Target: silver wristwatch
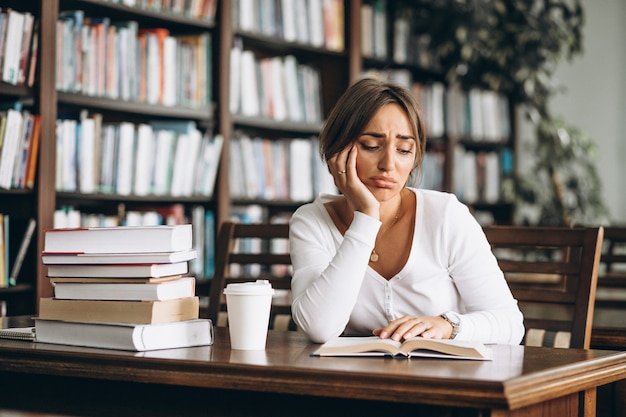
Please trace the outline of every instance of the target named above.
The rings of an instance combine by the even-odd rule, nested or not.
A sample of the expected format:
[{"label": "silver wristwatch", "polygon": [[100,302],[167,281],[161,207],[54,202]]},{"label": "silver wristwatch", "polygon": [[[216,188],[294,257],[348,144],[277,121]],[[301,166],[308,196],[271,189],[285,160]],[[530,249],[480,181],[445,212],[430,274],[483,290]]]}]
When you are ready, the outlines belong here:
[{"label": "silver wristwatch", "polygon": [[460,330],[460,319],[458,315],[456,313],[452,312],[447,312],[440,315],[444,320],[451,324],[452,328],[452,332],[450,336],[450,339],[454,339],[458,334]]}]

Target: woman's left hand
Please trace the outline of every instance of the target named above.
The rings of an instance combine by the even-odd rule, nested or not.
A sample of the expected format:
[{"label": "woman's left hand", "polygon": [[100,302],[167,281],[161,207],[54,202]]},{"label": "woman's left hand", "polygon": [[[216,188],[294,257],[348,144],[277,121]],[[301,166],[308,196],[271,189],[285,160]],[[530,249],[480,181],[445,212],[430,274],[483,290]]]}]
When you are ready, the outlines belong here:
[{"label": "woman's left hand", "polygon": [[438,339],[448,339],[452,333],[452,325],[440,316],[404,316],[389,323],[386,327],[374,329],[373,334],[383,339],[390,338],[396,341],[403,341],[417,336],[421,336],[425,338]]}]

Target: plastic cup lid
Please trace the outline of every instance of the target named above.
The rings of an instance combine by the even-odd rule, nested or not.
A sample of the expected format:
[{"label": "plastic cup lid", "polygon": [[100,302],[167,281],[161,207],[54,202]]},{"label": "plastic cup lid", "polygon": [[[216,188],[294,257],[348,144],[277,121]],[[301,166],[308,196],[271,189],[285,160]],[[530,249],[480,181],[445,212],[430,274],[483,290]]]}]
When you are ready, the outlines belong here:
[{"label": "plastic cup lid", "polygon": [[236,283],[228,284],[224,290],[224,294],[237,295],[270,295],[274,294],[274,290],[268,280],[258,280],[254,282]]}]

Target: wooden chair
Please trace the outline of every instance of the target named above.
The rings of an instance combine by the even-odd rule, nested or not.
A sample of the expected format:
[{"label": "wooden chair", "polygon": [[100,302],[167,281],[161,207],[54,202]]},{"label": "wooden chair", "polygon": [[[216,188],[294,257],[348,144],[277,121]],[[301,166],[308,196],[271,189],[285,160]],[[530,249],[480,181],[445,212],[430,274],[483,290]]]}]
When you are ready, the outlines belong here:
[{"label": "wooden chair", "polygon": [[295,330],[295,325],[291,317],[291,261],[288,248],[289,224],[278,223],[248,224],[232,222],[223,222],[220,227],[217,239],[215,266],[215,274],[210,286],[210,294],[207,315],[217,325],[223,326],[227,325],[227,318],[225,300],[222,292],[228,283],[235,282],[243,282],[261,279],[269,280],[276,292],[272,305],[270,323],[272,329]]},{"label": "wooden chair", "polygon": [[620,349],[626,348],[626,297],[626,226],[607,226],[604,231],[604,241],[601,255],[595,304],[595,310],[592,334],[592,347],[597,348]]},{"label": "wooden chair", "polygon": [[524,345],[582,348],[590,348],[594,302],[602,243],[603,227],[585,228],[502,226],[485,226],[484,230],[500,266],[523,313],[526,330]]}]

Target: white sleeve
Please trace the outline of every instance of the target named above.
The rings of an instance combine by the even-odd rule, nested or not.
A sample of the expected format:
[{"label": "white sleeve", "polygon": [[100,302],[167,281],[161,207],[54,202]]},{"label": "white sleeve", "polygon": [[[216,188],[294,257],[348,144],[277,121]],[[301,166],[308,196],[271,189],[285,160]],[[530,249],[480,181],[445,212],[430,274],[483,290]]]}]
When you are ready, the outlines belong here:
[{"label": "white sleeve", "polygon": [[316,212],[312,204],[305,209],[296,211],[290,221],[290,252],[294,272],[292,280],[292,315],[299,328],[314,342],[322,343],[341,334],[345,329],[357,299],[379,228],[381,224],[378,220],[359,212],[355,212],[354,218],[342,241],[336,241],[331,230],[335,227]]},{"label": "white sleeve", "polygon": [[524,335],[523,316],[513,296],[482,229],[468,210],[462,204],[456,204],[446,217],[442,241],[449,247],[449,273],[458,291],[466,311],[460,315],[461,328],[457,338],[467,340],[478,340],[488,343],[519,344]]}]

